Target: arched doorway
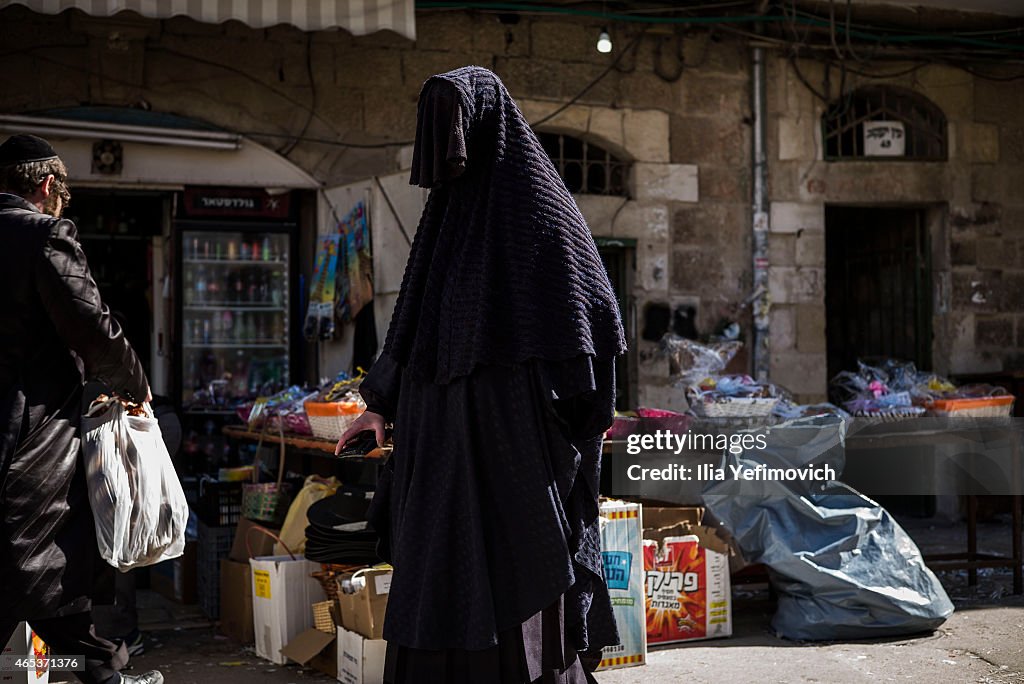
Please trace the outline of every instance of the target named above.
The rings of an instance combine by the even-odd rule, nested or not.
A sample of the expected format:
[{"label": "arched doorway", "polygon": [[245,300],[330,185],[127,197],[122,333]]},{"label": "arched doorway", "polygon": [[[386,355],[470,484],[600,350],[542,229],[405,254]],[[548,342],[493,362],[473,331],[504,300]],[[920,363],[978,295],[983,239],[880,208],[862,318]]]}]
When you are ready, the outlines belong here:
[{"label": "arched doorway", "polygon": [[[883,195],[871,203],[830,203],[825,206],[825,297],[828,376],[856,367],[857,359],[883,357],[914,362],[919,369],[931,370],[933,362],[933,297],[932,248],[936,206],[918,203],[889,203]],[[874,85],[858,89],[832,103],[821,117],[824,159],[827,163],[852,167],[868,162],[905,165],[946,161],[948,153],[946,117],[940,108],[919,93],[903,88]]]}]

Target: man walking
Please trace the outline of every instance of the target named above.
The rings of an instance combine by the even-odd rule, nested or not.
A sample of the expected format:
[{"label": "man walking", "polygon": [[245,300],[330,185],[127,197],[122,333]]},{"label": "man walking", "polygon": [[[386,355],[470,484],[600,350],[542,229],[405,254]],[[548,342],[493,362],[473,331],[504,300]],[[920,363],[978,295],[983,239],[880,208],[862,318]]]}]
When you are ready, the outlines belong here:
[{"label": "man walking", "polygon": [[80,448],[79,431],[83,379],[98,380],[116,393],[141,401],[150,399],[149,385],[139,360],[101,300],[72,222],[60,218],[70,199],[65,166],[45,139],[16,134],[0,145],[0,420],[4,421],[0,435],[0,646],[6,643],[19,621],[25,620],[59,656],[84,656],[84,671],[74,673],[86,684],[163,684],[163,675],[155,671],[136,677],[118,673],[128,660],[125,648],[97,636],[91,618],[91,601],[101,569],[112,570],[99,556]]}]

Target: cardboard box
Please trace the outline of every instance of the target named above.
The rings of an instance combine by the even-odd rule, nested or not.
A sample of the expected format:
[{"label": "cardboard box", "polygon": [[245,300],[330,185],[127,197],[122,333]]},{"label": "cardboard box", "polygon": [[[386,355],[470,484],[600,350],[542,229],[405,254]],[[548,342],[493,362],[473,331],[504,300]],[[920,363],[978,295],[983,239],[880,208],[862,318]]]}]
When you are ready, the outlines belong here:
[{"label": "cardboard box", "polygon": [[[380,639],[383,635],[383,625],[392,575],[392,570],[367,568],[338,577],[339,586],[338,601],[341,624],[348,630],[355,632],[369,639]],[[365,587],[351,594],[343,593],[340,588],[341,582],[345,579],[361,578],[365,580]]]},{"label": "cardboard box", "polygon": [[603,651],[599,669],[607,669],[640,665],[646,662],[647,645],[645,613],[642,534],[643,524],[642,508],[640,504],[605,499],[600,506],[601,526],[601,541],[605,575],[621,642],[619,646],[606,647]]},{"label": "cardboard box", "polygon": [[[29,627],[25,622],[21,622],[17,626],[11,638],[3,648],[2,655],[7,656],[23,657],[35,659],[49,657],[49,653],[46,645]],[[49,672],[47,668],[29,670],[5,671],[0,670],[0,681],[4,684],[47,684],[49,680]]]},{"label": "cardboard box", "polygon": [[303,631],[313,626],[312,604],[326,599],[320,584],[311,576],[312,572],[320,570],[320,565],[306,560],[300,556],[294,559],[288,556],[271,556],[251,559],[254,634],[257,656],[282,665],[287,661],[281,654],[281,649]]},{"label": "cardboard box", "polygon": [[239,562],[229,559],[222,559],[220,566],[220,617],[219,621],[220,631],[225,635],[242,644],[252,644],[254,640],[253,603],[251,569],[248,562]]},{"label": "cardboard box", "polygon": [[703,510],[692,508],[658,508],[644,510],[644,561],[646,592],[646,618],[648,643],[660,644],[728,636],[732,634],[729,550],[727,542],[716,535],[714,528],[700,526]]},{"label": "cardboard box", "polygon": [[[238,522],[232,546],[227,558],[235,561],[245,563],[252,557],[273,556],[274,539],[268,535],[261,532],[248,532],[254,527],[264,527],[275,534],[279,533],[278,529],[269,527],[242,517]],[[248,550],[252,551],[251,557]]]},{"label": "cardboard box", "polygon": [[301,665],[311,667],[331,677],[336,679],[338,675],[338,656],[336,644],[337,640],[336,634],[331,634],[312,628],[301,633],[282,649],[282,655],[297,662]]},{"label": "cardboard box", "polygon": [[183,555],[175,559],[164,561],[151,567],[150,576],[150,588],[156,591],[170,600],[185,604],[195,604],[198,598],[197,589],[197,543],[193,541],[187,541]]},{"label": "cardboard box", "polygon": [[377,639],[367,639],[357,633],[349,631],[342,627],[338,627],[337,636],[337,680],[346,684],[383,684],[383,680],[386,649],[386,641]]}]

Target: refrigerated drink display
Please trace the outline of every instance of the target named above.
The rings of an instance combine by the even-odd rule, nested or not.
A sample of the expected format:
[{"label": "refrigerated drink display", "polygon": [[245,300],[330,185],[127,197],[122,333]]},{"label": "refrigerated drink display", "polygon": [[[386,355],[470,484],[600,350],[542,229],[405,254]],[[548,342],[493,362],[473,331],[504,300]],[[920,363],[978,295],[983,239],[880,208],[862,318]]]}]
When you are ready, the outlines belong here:
[{"label": "refrigerated drink display", "polygon": [[284,233],[185,231],[182,240],[182,402],[185,409],[229,409],[245,400],[278,392],[289,383],[288,303],[289,235]]}]

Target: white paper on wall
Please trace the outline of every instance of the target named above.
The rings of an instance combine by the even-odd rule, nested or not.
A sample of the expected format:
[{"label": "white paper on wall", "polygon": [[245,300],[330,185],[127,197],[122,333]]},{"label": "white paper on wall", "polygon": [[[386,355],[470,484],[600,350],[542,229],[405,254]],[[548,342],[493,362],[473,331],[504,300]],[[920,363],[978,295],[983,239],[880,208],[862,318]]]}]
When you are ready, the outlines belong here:
[{"label": "white paper on wall", "polygon": [[881,121],[868,121],[863,124],[863,136],[864,156],[905,156],[905,131],[903,121]]}]

